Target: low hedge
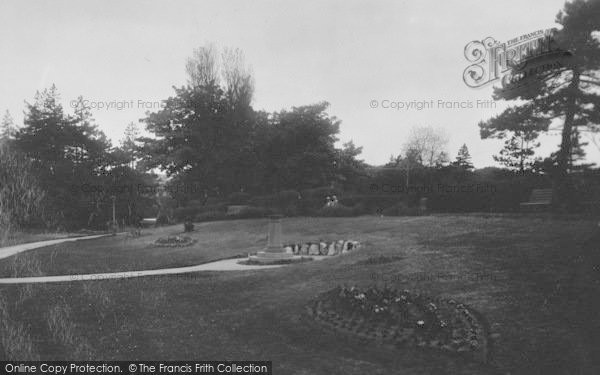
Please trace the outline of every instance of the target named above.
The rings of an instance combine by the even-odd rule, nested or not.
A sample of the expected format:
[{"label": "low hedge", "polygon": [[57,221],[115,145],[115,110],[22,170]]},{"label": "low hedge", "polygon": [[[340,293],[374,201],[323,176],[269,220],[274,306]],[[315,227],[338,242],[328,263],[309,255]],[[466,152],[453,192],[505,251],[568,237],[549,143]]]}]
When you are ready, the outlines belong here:
[{"label": "low hedge", "polygon": [[264,207],[256,207],[252,206],[243,209],[238,213],[229,215],[225,212],[216,210],[201,212],[194,216],[194,221],[198,222],[209,221],[216,221],[234,219],[261,218],[263,218],[276,212],[270,208]]},{"label": "low hedge", "polygon": [[354,207],[350,207],[342,205],[343,204],[339,204],[335,206],[326,206],[314,212],[315,216],[330,217],[349,217],[358,215],[357,211]]},{"label": "low hedge", "polygon": [[218,212],[225,213],[227,209],[227,205],[223,204],[212,204],[210,205],[196,205],[176,208],[173,214],[174,220],[178,222],[182,222],[187,219],[191,218],[195,218],[199,215],[203,213]]},{"label": "low hedge", "polygon": [[381,211],[381,214],[385,216],[417,216],[421,213],[418,207],[410,207],[405,204],[401,202],[386,208]]}]

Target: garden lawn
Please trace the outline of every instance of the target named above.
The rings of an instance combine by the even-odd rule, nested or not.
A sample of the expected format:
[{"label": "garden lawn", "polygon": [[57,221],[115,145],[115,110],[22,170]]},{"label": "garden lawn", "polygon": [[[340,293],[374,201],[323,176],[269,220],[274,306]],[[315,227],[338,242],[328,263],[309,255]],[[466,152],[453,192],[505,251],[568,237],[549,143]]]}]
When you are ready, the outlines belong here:
[{"label": "garden lawn", "polygon": [[[266,244],[266,220],[247,221],[237,220],[209,223],[195,224],[196,230],[191,233],[182,233],[183,225],[144,229],[139,237],[132,237],[130,233],[97,239],[63,243],[21,253],[14,257],[0,259],[0,277],[20,277],[44,275],[78,274],[129,271],[187,266],[258,251]],[[197,242],[192,245],[183,247],[160,247],[153,244],[158,238],[176,235],[193,237]]]},{"label": "garden lawn", "polygon": [[[364,244],[361,250],[336,258],[259,271],[214,272],[132,279],[22,286],[8,285],[0,287],[1,356],[10,359],[121,359],[272,360],[275,374],[568,374],[600,374],[600,350],[596,340],[600,336],[598,244],[584,242],[596,229],[594,222],[582,219],[526,216],[446,215],[417,217],[293,218],[284,220],[284,237],[291,242],[319,239],[358,239]],[[390,286],[458,300],[482,312],[494,336],[491,361],[485,365],[440,352],[381,346],[372,342],[359,342],[322,329],[307,316],[305,306],[314,296],[340,284]],[[176,232],[176,227],[161,228],[159,233],[126,242],[118,237],[59,246],[51,264],[43,257],[42,271],[49,274],[152,268],[191,264],[260,249],[265,244],[266,220],[248,220],[200,224],[193,236],[199,240],[193,248],[158,249],[147,245],[153,237]],[[46,257],[53,252],[41,249],[20,255]]]}]

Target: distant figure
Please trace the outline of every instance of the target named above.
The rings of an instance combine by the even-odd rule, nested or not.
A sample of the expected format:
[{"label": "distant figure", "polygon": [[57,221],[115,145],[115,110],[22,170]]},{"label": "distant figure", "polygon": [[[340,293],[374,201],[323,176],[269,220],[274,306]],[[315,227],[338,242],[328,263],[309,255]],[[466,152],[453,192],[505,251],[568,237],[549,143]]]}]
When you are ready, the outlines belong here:
[{"label": "distant figure", "polygon": [[427,203],[428,199],[425,197],[421,197],[419,201],[419,211],[422,215],[423,214],[427,211]]},{"label": "distant figure", "polygon": [[326,207],[333,207],[337,206],[338,202],[338,200],[336,196],[334,194],[332,197],[328,196],[326,198]]},{"label": "distant figure", "polygon": [[202,206],[205,206],[207,204],[209,196],[208,195],[208,191],[205,189],[204,189],[202,197]]}]

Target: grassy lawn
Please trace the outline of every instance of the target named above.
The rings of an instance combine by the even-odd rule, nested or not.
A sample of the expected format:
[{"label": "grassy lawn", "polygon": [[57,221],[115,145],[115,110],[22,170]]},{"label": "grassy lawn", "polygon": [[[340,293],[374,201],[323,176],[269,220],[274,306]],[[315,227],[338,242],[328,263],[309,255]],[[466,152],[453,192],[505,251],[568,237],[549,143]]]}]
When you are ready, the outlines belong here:
[{"label": "grassy lawn", "polygon": [[[242,255],[262,249],[266,242],[266,220],[238,220],[196,224],[194,233],[182,233],[183,225],[144,229],[140,237],[132,237],[128,234],[98,239],[63,243],[41,249],[21,253],[14,257],[0,259],[0,277],[72,274],[127,271],[185,266],[194,265],[221,258]],[[153,244],[160,237],[165,237],[170,235],[186,235],[198,240],[193,245],[186,247],[158,247]]]},{"label": "grassy lawn", "polygon": [[[0,286],[0,355],[12,359],[175,359],[272,360],[276,374],[573,374],[600,374],[600,347],[596,344],[600,331],[600,279],[598,270],[600,245],[583,242],[596,228],[592,220],[480,215],[449,215],[403,218],[296,218],[284,220],[284,236],[291,241],[346,238],[359,239],[364,245],[360,251],[320,262],[298,264],[271,270],[228,273],[202,273],[137,279],[22,286]],[[473,307],[485,316],[494,335],[491,364],[483,365],[441,353],[406,348],[396,349],[349,339],[323,330],[308,319],[304,308],[312,297],[339,284],[371,285],[375,283],[456,299]],[[156,237],[180,231],[180,227],[161,228],[159,233],[128,240],[117,237],[58,246],[51,250],[39,249],[19,256],[40,257],[40,272],[51,274],[166,267],[193,264],[212,259],[258,250],[265,244],[266,220],[247,220],[200,224],[193,236],[199,240],[193,247],[174,249],[154,248],[148,244]]]}]

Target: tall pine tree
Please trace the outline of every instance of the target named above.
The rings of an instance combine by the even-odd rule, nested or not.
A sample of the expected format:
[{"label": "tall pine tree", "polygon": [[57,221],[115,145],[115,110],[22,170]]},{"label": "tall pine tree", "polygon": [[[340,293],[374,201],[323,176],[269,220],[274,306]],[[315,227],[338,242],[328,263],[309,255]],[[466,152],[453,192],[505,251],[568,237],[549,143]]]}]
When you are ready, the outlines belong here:
[{"label": "tall pine tree", "polygon": [[468,148],[464,143],[460,148],[457,155],[455,160],[453,163],[454,166],[465,169],[466,170],[472,170],[474,167],[471,161],[471,157]]},{"label": "tall pine tree", "polygon": [[[532,111],[527,117],[539,126],[546,121],[554,121],[562,124],[560,148],[556,154],[556,164],[553,187],[555,192],[553,196],[555,206],[562,206],[570,200],[569,178],[568,172],[571,159],[580,135],[581,131],[600,132],[600,96],[597,91],[600,86],[600,40],[597,35],[600,30],[600,0],[575,0],[565,4],[564,9],[557,15],[556,22],[563,27],[555,33],[554,38],[557,47],[555,56],[562,54],[557,68],[550,71],[529,69],[526,84],[509,85],[504,88],[496,88],[494,98],[521,102],[513,109],[507,109],[503,114],[484,123],[482,127],[491,132],[504,126],[502,117],[509,111],[514,110],[517,114]],[[513,67],[513,72],[518,74],[523,72],[523,65],[526,69],[528,64],[519,64]],[[514,126],[522,126],[522,122],[516,122]],[[547,127],[540,130],[546,131]]]},{"label": "tall pine tree", "polygon": [[98,130],[89,112],[85,107],[81,98],[76,106],[74,115],[65,115],[57,89],[53,84],[52,88],[36,93],[34,104],[26,103],[24,126],[17,132],[15,143],[17,147],[30,160],[42,187],[45,191],[56,217],[56,222],[69,226],[76,226],[86,222],[93,194],[82,190],[85,184],[94,185],[101,184],[95,172],[103,168],[107,162],[106,155],[110,145],[103,133]]}]

